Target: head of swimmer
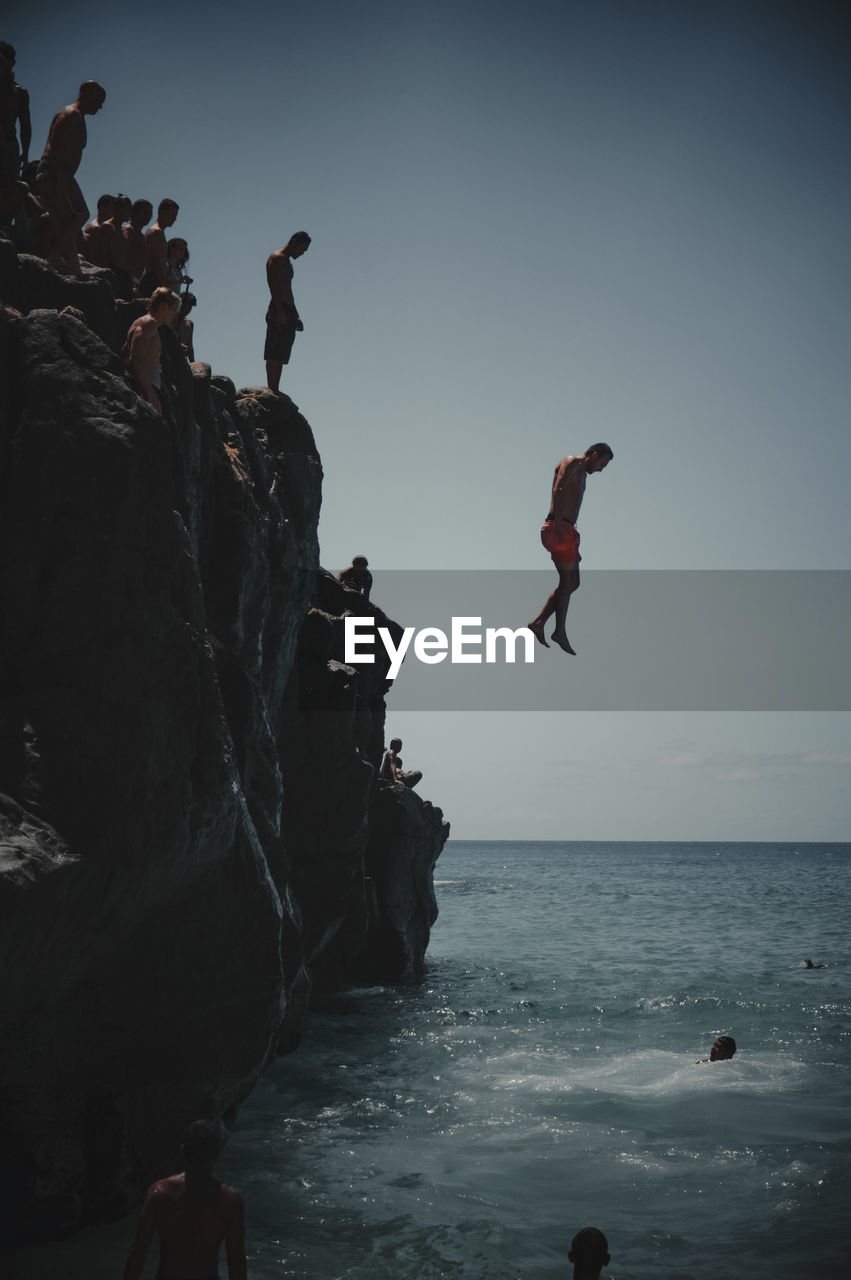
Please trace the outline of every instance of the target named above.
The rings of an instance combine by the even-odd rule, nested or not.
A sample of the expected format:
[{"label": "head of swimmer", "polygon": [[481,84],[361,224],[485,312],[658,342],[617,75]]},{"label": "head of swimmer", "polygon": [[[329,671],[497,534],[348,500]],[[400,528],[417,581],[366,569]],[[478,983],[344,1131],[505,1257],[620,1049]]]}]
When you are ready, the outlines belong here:
[{"label": "head of swimmer", "polygon": [[710,1061],[731,1060],[736,1051],[736,1043],[733,1037],[729,1036],[720,1036],[713,1045],[710,1052]]}]

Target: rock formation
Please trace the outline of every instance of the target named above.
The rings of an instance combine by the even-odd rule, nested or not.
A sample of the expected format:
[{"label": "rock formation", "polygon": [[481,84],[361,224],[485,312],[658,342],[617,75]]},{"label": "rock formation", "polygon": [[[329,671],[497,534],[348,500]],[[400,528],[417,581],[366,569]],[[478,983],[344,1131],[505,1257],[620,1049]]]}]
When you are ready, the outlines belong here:
[{"label": "rock formation", "polygon": [[258,388],[241,391],[165,342],[166,419],[159,418],[128,384],[117,352],[139,304],[115,304],[109,273],[94,269],[71,281],[0,239],[0,739],[0,1193],[15,1239],[37,1239],[73,1230],[80,1221],[123,1214],[153,1176],[174,1169],[179,1131],[193,1117],[232,1115],[272,1052],[297,1046],[312,986],[329,990],[354,980],[393,981],[419,972],[436,912],[431,873],[449,830],[440,812],[412,792],[375,782],[383,739],[386,666],[355,670],[342,662],[342,615],[368,612],[396,626],[319,569],[317,538],[322,469],[310,427],[291,400]]}]

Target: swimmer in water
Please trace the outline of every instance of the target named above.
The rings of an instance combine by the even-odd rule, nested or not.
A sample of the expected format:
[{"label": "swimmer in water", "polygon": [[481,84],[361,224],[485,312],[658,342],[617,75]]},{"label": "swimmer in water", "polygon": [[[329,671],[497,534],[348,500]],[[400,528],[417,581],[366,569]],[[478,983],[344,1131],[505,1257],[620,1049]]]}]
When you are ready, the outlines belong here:
[{"label": "swimmer in water", "polygon": [[805,958],[803,963],[806,969],[819,969],[827,967],[824,963],[814,964],[811,958]]},{"label": "swimmer in water", "polygon": [[597,1228],[589,1227],[581,1230],[573,1238],[567,1259],[573,1264],[573,1280],[599,1280],[603,1267],[608,1265],[610,1258],[607,1239]]},{"label": "swimmer in water", "polygon": [[699,1060],[699,1062],[712,1062],[732,1059],[736,1051],[736,1043],[733,1037],[729,1036],[720,1036],[713,1045],[708,1059]]}]

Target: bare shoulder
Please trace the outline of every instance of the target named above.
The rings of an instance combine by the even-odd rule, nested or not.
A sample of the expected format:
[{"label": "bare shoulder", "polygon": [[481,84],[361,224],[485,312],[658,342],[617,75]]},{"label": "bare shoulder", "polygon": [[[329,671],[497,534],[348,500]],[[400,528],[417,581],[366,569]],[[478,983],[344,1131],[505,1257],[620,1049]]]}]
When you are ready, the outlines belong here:
[{"label": "bare shoulder", "polygon": [[[142,335],[158,328],[157,324],[153,316],[149,313],[145,313],[134,321],[130,328],[130,334]],[[168,1181],[167,1179],[161,1181]]]},{"label": "bare shoulder", "polygon": [[579,463],[579,458],[571,455],[568,455],[560,460],[555,469],[555,479],[563,478],[569,474]]},{"label": "bare shoulder", "polygon": [[71,104],[61,109],[54,118],[53,128],[70,132],[74,130],[79,131],[83,123],[82,116],[78,109],[75,105]]},{"label": "bare shoulder", "polygon": [[158,1180],[150,1185],[146,1193],[143,1212],[145,1216],[155,1218],[159,1209],[172,1201],[182,1191],[184,1178],[182,1174]]}]

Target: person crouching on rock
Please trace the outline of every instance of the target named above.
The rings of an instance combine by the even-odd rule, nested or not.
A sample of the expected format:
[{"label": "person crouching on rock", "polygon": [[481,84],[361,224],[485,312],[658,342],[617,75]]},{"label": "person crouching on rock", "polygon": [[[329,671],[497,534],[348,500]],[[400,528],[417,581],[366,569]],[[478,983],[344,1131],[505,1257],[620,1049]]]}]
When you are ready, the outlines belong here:
[{"label": "person crouching on rock", "polygon": [[141,394],[161,416],[162,406],[160,397],[161,377],[160,361],[161,347],[159,329],[161,325],[173,326],[180,309],[180,299],[167,288],[157,288],[152,295],[148,313],[140,317],[130,326],[123,353],[126,365]]},{"label": "person crouching on rock", "polygon": [[158,1280],[181,1280],[185,1277],[217,1277],[220,1247],[225,1243],[229,1280],[246,1280],[247,1272],[244,1233],[244,1201],[236,1190],[220,1182],[213,1174],[213,1168],[227,1140],[226,1132],[220,1124],[204,1120],[189,1124],[181,1140],[186,1172],[157,1181],[147,1191],[141,1216],[124,1271],[124,1280],[140,1280],[148,1248],[157,1232],[161,1238]]},{"label": "person crouching on rock", "polygon": [[380,780],[412,788],[416,786],[423,776],[422,771],[406,771],[402,769],[402,760],[398,753],[402,747],[402,740],[394,738],[385,752],[380,766],[379,775]]}]

